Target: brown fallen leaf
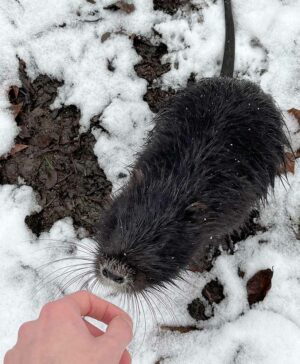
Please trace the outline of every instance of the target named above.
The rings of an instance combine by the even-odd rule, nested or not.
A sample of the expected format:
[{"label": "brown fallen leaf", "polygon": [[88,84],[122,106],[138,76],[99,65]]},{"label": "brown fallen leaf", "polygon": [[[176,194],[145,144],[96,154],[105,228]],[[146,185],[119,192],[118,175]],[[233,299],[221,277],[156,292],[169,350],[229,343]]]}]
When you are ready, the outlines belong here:
[{"label": "brown fallen leaf", "polygon": [[293,108],[292,108],[288,110],[288,113],[292,114],[297,120],[300,126],[300,110]]},{"label": "brown fallen leaf", "polygon": [[191,326],[193,325],[187,326],[175,326],[164,325],[160,326],[160,329],[164,331],[178,332],[183,333],[187,333],[193,331],[200,330],[195,326]]},{"label": "brown fallen leaf", "polygon": [[258,271],[255,275],[248,280],[246,287],[247,287],[248,301],[250,306],[264,299],[267,293],[270,289],[273,275],[273,271],[270,269],[266,269],[264,270]]},{"label": "brown fallen leaf", "polygon": [[294,155],[290,152],[286,152],[285,155],[285,172],[289,172],[294,174],[295,168],[295,160]]},{"label": "brown fallen leaf", "polygon": [[285,155],[285,166],[281,166],[279,170],[279,174],[281,174],[289,172],[294,174],[295,168],[295,159],[300,158],[300,149],[295,152],[296,153],[286,152]]},{"label": "brown fallen leaf", "polygon": [[118,1],[117,2],[106,7],[104,9],[108,10],[112,10],[115,11],[120,10],[128,14],[132,13],[135,9],[135,8],[134,4],[131,4],[126,2],[122,0]]},{"label": "brown fallen leaf", "polygon": [[21,111],[23,107],[23,103],[18,103],[20,104],[15,104],[11,105],[11,109],[14,117],[15,118],[18,116]]},{"label": "brown fallen leaf", "polygon": [[20,152],[29,147],[27,146],[29,145],[21,144],[15,144],[15,146],[5,155],[1,157],[0,156],[0,160],[4,160],[11,156],[15,155],[15,154]]},{"label": "brown fallen leaf", "polygon": [[11,150],[8,155],[12,156],[19,152],[21,152],[23,150],[28,148],[28,145],[22,144],[15,144],[15,145]]}]

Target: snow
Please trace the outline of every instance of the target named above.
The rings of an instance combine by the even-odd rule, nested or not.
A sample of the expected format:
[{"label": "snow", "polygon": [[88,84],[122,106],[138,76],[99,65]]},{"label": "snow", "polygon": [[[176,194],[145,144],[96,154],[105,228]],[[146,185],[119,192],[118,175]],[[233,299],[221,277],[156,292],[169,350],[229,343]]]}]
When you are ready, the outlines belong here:
[{"label": "snow", "polygon": [[[105,10],[114,1],[102,0],[92,4],[84,0],[21,0],[17,1],[1,0],[0,8],[0,155],[7,153],[13,145],[18,129],[11,113],[7,92],[10,85],[19,85],[17,56],[26,62],[28,73],[33,79],[42,73],[64,81],[52,108],[74,104],[80,109],[82,130],[88,130],[91,117],[96,117],[100,124],[91,131],[97,140],[94,150],[101,166],[117,191],[124,181],[120,174],[128,174],[128,166],[143,143],[147,131],[151,129],[153,115],[143,98],[148,83],[136,75],[133,67],[141,60],[133,48],[131,34],[138,34],[150,37],[153,29],[160,33],[169,50],[163,61],[171,63],[171,70],[156,82],[164,87],[178,88],[185,85],[191,73],[195,73],[197,79],[218,74],[223,51],[224,23],[221,1],[193,0],[194,9],[191,14],[189,5],[172,16],[154,10],[150,0],[133,0],[136,10],[130,14]],[[150,364],[160,360],[164,363],[234,363],[291,364],[300,362],[300,243],[295,234],[300,222],[300,163],[297,162],[294,175],[290,174],[285,185],[278,179],[267,205],[261,207],[260,222],[268,230],[240,242],[234,255],[222,253],[209,273],[188,273],[185,282],[178,282],[179,288],[173,288],[157,297],[150,297],[156,311],[155,318],[146,301],[141,298],[138,306],[121,298],[112,297],[97,287],[96,292],[121,305],[132,313],[135,323],[135,338],[130,348],[133,356],[133,363]],[[42,304],[57,296],[59,280],[69,293],[80,287],[68,284],[72,279],[71,268],[78,269],[74,274],[82,274],[88,266],[76,266],[82,262],[79,257],[88,258],[94,243],[82,237],[81,231],[75,231],[70,218],[57,221],[49,232],[44,232],[38,240],[24,222],[26,216],[40,209],[30,186],[6,186],[0,186],[0,253],[2,268],[0,277],[0,358],[15,343],[18,329],[22,322],[35,319]],[[293,148],[300,148],[299,126],[294,117],[286,113],[287,108],[300,108],[300,51],[298,46],[300,33],[300,0],[269,1],[233,0],[236,29],[236,74],[259,83],[264,90],[271,93],[284,114]],[[198,330],[183,334],[158,329],[159,325],[195,326],[195,321],[187,314],[186,305],[201,294],[202,287],[215,277],[223,284],[225,299],[214,307],[214,316],[209,320],[197,323]],[[250,308],[247,301],[246,281],[258,271],[267,268],[273,269],[272,287],[264,300]],[[72,244],[78,244],[77,260],[69,260]],[[238,276],[238,267],[245,273],[244,279]],[[116,71],[112,72],[107,68],[108,60]],[[46,263],[64,258],[51,266]]]},{"label": "snow", "polygon": [[209,330],[205,330],[191,334],[180,335],[176,334],[167,336],[162,352],[164,356],[169,358],[163,363],[183,363],[181,362],[196,363],[203,362],[209,364],[240,363],[244,364],[261,363],[267,364],[280,363],[298,363],[300,352],[298,347],[299,339],[299,328],[292,322],[273,312],[265,312],[255,309],[244,316],[240,316],[236,321],[225,323],[222,327]]}]

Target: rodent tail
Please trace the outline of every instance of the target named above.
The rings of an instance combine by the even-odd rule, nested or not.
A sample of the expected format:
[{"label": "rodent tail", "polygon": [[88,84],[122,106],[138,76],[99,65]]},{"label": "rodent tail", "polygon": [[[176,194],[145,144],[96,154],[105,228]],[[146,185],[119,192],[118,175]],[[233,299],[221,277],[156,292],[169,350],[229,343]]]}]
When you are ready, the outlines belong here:
[{"label": "rodent tail", "polygon": [[233,77],[234,68],[235,52],[235,42],[234,23],[233,19],[232,10],[231,0],[224,0],[225,23],[225,40],[223,60],[220,76]]}]

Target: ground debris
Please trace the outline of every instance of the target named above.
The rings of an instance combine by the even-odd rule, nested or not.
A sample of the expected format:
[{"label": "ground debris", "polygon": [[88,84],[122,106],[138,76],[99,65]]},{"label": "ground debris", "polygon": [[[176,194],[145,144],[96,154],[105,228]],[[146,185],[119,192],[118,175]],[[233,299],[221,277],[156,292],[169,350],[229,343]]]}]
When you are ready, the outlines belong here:
[{"label": "ground debris", "polygon": [[160,329],[164,331],[169,331],[173,332],[186,333],[193,331],[199,330],[196,326],[192,325],[188,326],[175,326],[163,325],[159,327],[161,328]]},{"label": "ground debris", "polygon": [[264,299],[267,293],[270,289],[272,284],[273,271],[270,269],[266,269],[264,270],[258,271],[255,275],[250,278],[247,283],[247,287],[248,301],[250,306]]},{"label": "ground debris", "polygon": [[294,116],[297,120],[299,124],[300,127],[300,110],[295,108],[292,108],[288,110],[288,113]]},{"label": "ground debris", "polygon": [[160,10],[165,12],[171,15],[175,14],[181,6],[185,5],[191,1],[189,0],[154,0],[153,2],[154,10]]},{"label": "ground debris", "polygon": [[209,319],[210,318],[206,316],[205,311],[205,307],[203,303],[200,299],[201,298],[197,298],[192,301],[192,302],[188,304],[187,308],[190,315],[193,318],[197,321],[204,321]]},{"label": "ground debris", "polygon": [[298,158],[300,158],[300,149],[293,153],[291,152],[286,152],[285,155],[285,159],[284,166],[281,167],[279,173],[279,174],[283,174],[289,172],[293,174],[294,174],[295,170],[295,160]]},{"label": "ground debris", "polygon": [[161,63],[161,57],[167,53],[167,47],[164,43],[152,44],[147,38],[140,36],[135,35],[133,38],[133,44],[137,53],[142,57],[142,61],[135,66],[135,70],[138,76],[147,80],[148,82],[147,92],[143,99],[148,103],[151,110],[156,113],[159,109],[162,104],[171,96],[176,92],[171,89],[167,90],[163,90],[158,86],[155,83],[162,75],[170,70],[171,65],[168,63]]},{"label": "ground debris", "polygon": [[109,5],[103,8],[106,10],[119,11],[117,10],[122,11],[128,14],[132,13],[135,9],[135,5],[122,0],[121,0],[119,1],[118,1],[113,4]]},{"label": "ground debris", "polygon": [[48,229],[59,219],[68,216],[72,217],[76,227],[82,226],[92,233],[94,224],[98,219],[101,209],[109,197],[112,185],[107,180],[103,171],[99,166],[93,151],[94,137],[89,133],[79,135],[79,127],[80,111],[74,106],[63,107],[57,110],[50,110],[50,106],[56,97],[57,89],[62,83],[42,74],[32,82],[27,76],[25,63],[20,61],[19,73],[22,83],[21,87],[14,86],[10,87],[9,95],[12,106],[22,104],[22,111],[15,116],[20,132],[16,140],[16,145],[8,155],[0,160],[0,184],[17,184],[20,179],[32,187],[37,194],[38,203],[43,207],[41,212],[26,218],[26,222],[36,234]]},{"label": "ground debris", "polygon": [[213,280],[206,284],[202,291],[202,294],[203,296],[210,304],[215,303],[220,303],[225,297],[223,291],[223,287],[219,282],[217,279],[215,280]]}]

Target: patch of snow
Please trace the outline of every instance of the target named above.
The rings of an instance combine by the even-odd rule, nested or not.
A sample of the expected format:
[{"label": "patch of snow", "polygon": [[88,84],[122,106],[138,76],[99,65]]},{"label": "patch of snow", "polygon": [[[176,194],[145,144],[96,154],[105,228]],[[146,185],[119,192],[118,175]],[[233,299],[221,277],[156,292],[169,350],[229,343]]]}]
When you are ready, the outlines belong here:
[{"label": "patch of snow", "polygon": [[[224,21],[221,1],[199,0],[191,1],[199,10],[178,12],[172,17],[153,10],[153,2],[148,0],[132,1],[137,9],[129,15],[103,9],[114,1],[104,0],[91,4],[84,0],[1,0],[0,8],[0,156],[8,152],[18,131],[10,110],[7,92],[10,85],[19,85],[17,56],[25,60],[28,73],[33,79],[43,72],[64,82],[52,107],[74,104],[80,109],[82,130],[89,129],[90,117],[97,116],[99,124],[92,130],[96,138],[95,153],[116,191],[126,179],[128,166],[143,143],[147,131],[151,129],[152,114],[143,99],[146,89],[146,81],[138,78],[133,67],[140,59],[133,47],[130,35],[137,34],[151,36],[153,27],[162,34],[162,39],[169,47],[163,61],[171,63],[171,70],[162,77],[162,85],[178,88],[185,85],[191,73],[195,73],[197,77],[218,75],[223,52],[224,32]],[[149,364],[161,359],[164,363],[239,363],[286,364],[300,363],[300,243],[295,234],[300,218],[300,165],[298,161],[294,175],[289,174],[289,185],[276,180],[274,196],[270,192],[269,204],[261,208],[260,223],[267,227],[267,231],[240,242],[234,255],[223,254],[217,259],[211,272],[202,274],[190,273],[186,275],[186,282],[178,281],[178,288],[172,288],[158,297],[151,297],[152,309],[142,297],[138,306],[132,302],[125,305],[135,319],[135,337],[131,347],[134,363]],[[55,297],[63,285],[68,293],[79,287],[68,283],[82,271],[74,271],[81,257],[88,257],[94,243],[88,239],[80,239],[70,219],[61,220],[37,239],[27,227],[24,221],[26,216],[40,209],[29,186],[6,186],[0,186],[0,255],[2,264],[0,286],[2,294],[0,304],[0,358],[15,343],[18,328],[22,322],[36,318],[42,304]],[[247,77],[261,84],[264,90],[272,94],[282,110],[300,107],[299,16],[300,0],[253,1],[234,0],[233,4],[236,27],[236,71],[239,77]],[[186,307],[195,297],[201,297],[201,292],[206,283],[216,278],[224,285],[225,300],[214,306],[214,316],[207,321],[196,323],[199,330],[183,334],[157,329],[161,325],[195,325],[195,321],[188,315]],[[267,268],[273,269],[272,287],[263,301],[250,308],[247,302],[246,283],[257,271]],[[294,118],[285,114],[293,148],[300,147],[299,127]],[[104,294],[101,289],[95,289],[99,294],[124,307],[124,299]],[[246,273],[243,279],[238,276],[238,268]],[[78,250],[72,253],[73,243],[78,244]],[[53,265],[46,265],[52,260],[59,260]]]}]

